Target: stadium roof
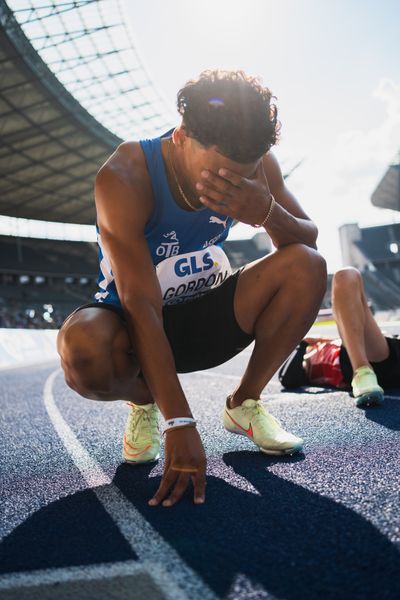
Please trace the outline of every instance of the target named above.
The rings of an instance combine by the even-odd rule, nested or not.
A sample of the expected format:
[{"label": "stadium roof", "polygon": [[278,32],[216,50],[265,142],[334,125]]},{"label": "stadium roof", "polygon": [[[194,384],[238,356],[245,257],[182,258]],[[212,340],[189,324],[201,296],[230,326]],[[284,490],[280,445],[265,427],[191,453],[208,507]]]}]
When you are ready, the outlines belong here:
[{"label": "stadium roof", "polygon": [[38,274],[49,276],[84,275],[91,276],[97,276],[98,270],[98,252],[97,245],[92,243],[55,240],[23,238],[16,238],[0,235],[0,273],[5,274],[9,273]]},{"label": "stadium roof", "polygon": [[[118,30],[118,39],[110,36],[110,28],[122,27],[122,23],[115,20],[116,11],[110,11],[110,0],[84,0],[51,2],[47,0],[29,0],[8,1],[15,9],[14,14],[4,0],[0,0],[0,215],[59,222],[89,224],[94,222],[93,181],[98,168],[121,141],[117,131],[129,131],[129,138],[167,129],[171,121],[164,106],[165,115],[161,114],[161,102],[137,57],[130,71],[108,61],[111,55],[121,61],[126,50],[134,51],[134,47],[124,48],[118,47],[118,40],[129,42]],[[107,18],[114,18],[113,24],[107,24],[99,7],[103,8],[108,3]],[[115,123],[114,132],[110,131],[110,123]],[[124,117],[124,122],[117,119],[117,114]],[[107,44],[100,36],[107,36]],[[93,105],[93,94],[97,101]]]},{"label": "stadium roof", "polygon": [[378,207],[400,211],[400,164],[392,164],[388,169],[381,180],[376,189],[373,193],[371,199],[372,204]]}]

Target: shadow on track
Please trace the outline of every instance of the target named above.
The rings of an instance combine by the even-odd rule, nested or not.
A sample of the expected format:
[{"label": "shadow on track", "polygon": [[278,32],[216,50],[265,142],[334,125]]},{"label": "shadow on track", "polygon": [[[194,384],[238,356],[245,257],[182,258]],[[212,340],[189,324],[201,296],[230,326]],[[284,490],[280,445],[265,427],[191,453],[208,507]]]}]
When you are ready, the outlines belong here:
[{"label": "shadow on track", "polygon": [[[400,592],[398,574],[400,567],[400,556],[395,547],[369,522],[344,506],[278,477],[267,469],[276,462],[260,453],[244,451],[224,454],[225,463],[252,484],[260,495],[243,491],[214,476],[208,476],[207,499],[205,506],[193,506],[190,491],[180,505],[170,509],[147,507],[147,500],[154,492],[159,482],[159,477],[141,482],[132,467],[120,465],[113,481],[136,506],[159,533],[207,583],[221,598],[225,598],[234,585],[239,598],[238,577],[250,581],[256,590],[260,586],[275,596],[289,600],[331,598],[337,600],[398,599]],[[279,462],[297,462],[300,458],[279,458]]]},{"label": "shadow on track", "polygon": [[386,395],[382,406],[366,409],[365,410],[365,414],[366,418],[375,422],[389,429],[396,431],[400,430],[400,401],[396,390],[396,397],[390,395],[390,390],[387,397]]},{"label": "shadow on track", "polygon": [[136,559],[129,545],[122,536],[111,518],[97,499],[93,491],[85,490],[52,503],[36,512],[4,539],[0,545],[0,574],[21,571],[29,571],[38,569],[57,568]]},{"label": "shadow on track", "polygon": [[[396,431],[400,430],[400,389],[394,389],[386,391],[384,402],[381,406],[373,407],[357,408],[357,410],[364,410],[366,418],[379,424],[389,429]],[[331,394],[335,392],[344,392],[347,390],[339,390],[334,388],[310,387],[301,387],[297,388],[292,388],[289,390],[283,388],[281,393],[300,394],[306,394],[314,396],[325,394]]]},{"label": "shadow on track", "polygon": [[[125,464],[118,467],[113,481],[149,522],[214,591],[221,598],[249,597],[244,593],[250,589],[250,597],[263,598],[255,590],[263,588],[275,596],[287,600],[317,599],[354,600],[397,600],[400,595],[400,556],[395,547],[367,520],[342,505],[277,476],[268,469],[277,461],[258,452],[228,452],[224,457],[225,464],[251,483],[258,493],[240,490],[216,476],[208,476],[207,501],[204,506],[193,506],[191,489],[178,506],[169,509],[148,507],[147,502],[159,485],[159,477],[148,477],[153,466],[133,467]],[[33,515],[13,531],[1,544],[3,572],[133,559],[132,553],[119,531],[91,491],[84,491],[50,504]],[[278,462],[292,462],[295,469],[300,458],[281,458]]]}]

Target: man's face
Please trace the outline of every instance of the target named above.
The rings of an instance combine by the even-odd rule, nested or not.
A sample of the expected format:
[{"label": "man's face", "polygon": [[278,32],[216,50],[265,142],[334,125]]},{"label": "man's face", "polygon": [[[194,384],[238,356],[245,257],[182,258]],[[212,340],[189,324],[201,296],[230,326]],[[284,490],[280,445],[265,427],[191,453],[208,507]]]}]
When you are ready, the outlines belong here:
[{"label": "man's face", "polygon": [[187,185],[191,190],[194,197],[202,195],[196,188],[196,183],[203,183],[204,179],[202,175],[203,171],[210,171],[217,176],[219,169],[224,168],[232,171],[246,178],[251,178],[255,177],[257,168],[261,160],[261,158],[253,162],[244,164],[233,161],[221,154],[215,146],[207,148],[204,147],[195,140],[186,136],[185,141],[184,153],[185,171],[187,178]]}]

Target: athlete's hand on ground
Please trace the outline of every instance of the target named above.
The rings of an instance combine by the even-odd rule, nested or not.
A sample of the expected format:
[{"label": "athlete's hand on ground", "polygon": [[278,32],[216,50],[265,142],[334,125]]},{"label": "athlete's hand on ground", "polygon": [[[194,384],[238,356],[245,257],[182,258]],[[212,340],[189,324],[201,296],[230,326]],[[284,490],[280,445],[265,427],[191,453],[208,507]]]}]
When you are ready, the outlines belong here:
[{"label": "athlete's hand on ground", "polygon": [[202,181],[195,184],[200,196],[201,202],[210,209],[233,218],[246,224],[259,224],[265,219],[271,204],[271,194],[267,180],[261,160],[253,178],[248,179],[226,169],[219,169],[218,173],[214,173],[209,170],[202,171]]},{"label": "athlete's hand on ground", "polygon": [[198,432],[195,427],[185,427],[166,431],[164,473],[159,487],[153,498],[149,501],[149,505],[155,506],[161,503],[168,508],[180,500],[192,479],[194,490],[194,503],[201,504],[205,501],[205,489],[206,459],[204,449]]}]

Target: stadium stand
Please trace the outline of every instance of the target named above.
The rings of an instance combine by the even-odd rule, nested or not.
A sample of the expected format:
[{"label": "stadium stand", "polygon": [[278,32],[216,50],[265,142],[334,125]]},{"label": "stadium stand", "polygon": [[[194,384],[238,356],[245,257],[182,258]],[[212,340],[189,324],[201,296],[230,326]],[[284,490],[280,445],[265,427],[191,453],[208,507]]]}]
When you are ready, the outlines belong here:
[{"label": "stadium stand", "polygon": [[[0,327],[58,327],[66,316],[78,305],[93,301],[93,295],[96,289],[98,266],[97,245],[89,242],[69,242],[58,240],[23,238],[0,236]],[[237,268],[264,255],[270,250],[264,236],[258,232],[252,240],[233,240],[225,243],[225,249],[233,267]],[[47,313],[50,305],[51,313]]]},{"label": "stadium stand", "polygon": [[396,283],[400,283],[400,224],[389,225],[370,227],[360,229],[361,235],[361,239],[354,242],[379,272]]},{"label": "stadium stand", "polygon": [[[172,115],[147,74],[132,42],[118,0],[66,0],[62,2],[50,2],[46,0],[0,0],[0,215],[4,216],[61,223],[94,224],[93,180],[98,169],[129,131],[132,137],[145,137],[169,129]],[[98,270],[97,249],[94,244],[0,236],[0,327],[57,327],[73,308],[92,299]]]},{"label": "stadium stand", "polygon": [[51,328],[58,327],[66,316],[78,305],[92,301],[96,285],[98,267],[97,250],[96,244],[84,242],[70,242],[54,240],[0,236],[0,327],[42,327]]},{"label": "stadium stand", "polygon": [[[390,281],[381,276],[367,269],[361,272],[368,303],[373,313],[377,311],[394,312],[399,308],[399,288]],[[332,284],[333,274],[328,274],[327,288],[321,305],[318,320],[325,318],[329,319],[333,318],[331,297],[332,289]]]},{"label": "stadium stand", "polygon": [[269,239],[262,233],[257,233],[251,239],[235,240],[229,240],[224,243],[224,249],[229,259],[230,263],[234,269],[240,268],[242,266],[267,254],[271,251],[271,244]]},{"label": "stadium stand", "polygon": [[342,250],[343,261],[345,265],[356,267],[362,272],[367,295],[377,310],[397,310],[400,306],[400,224],[394,224],[361,228],[355,223],[343,225],[339,230]]}]

